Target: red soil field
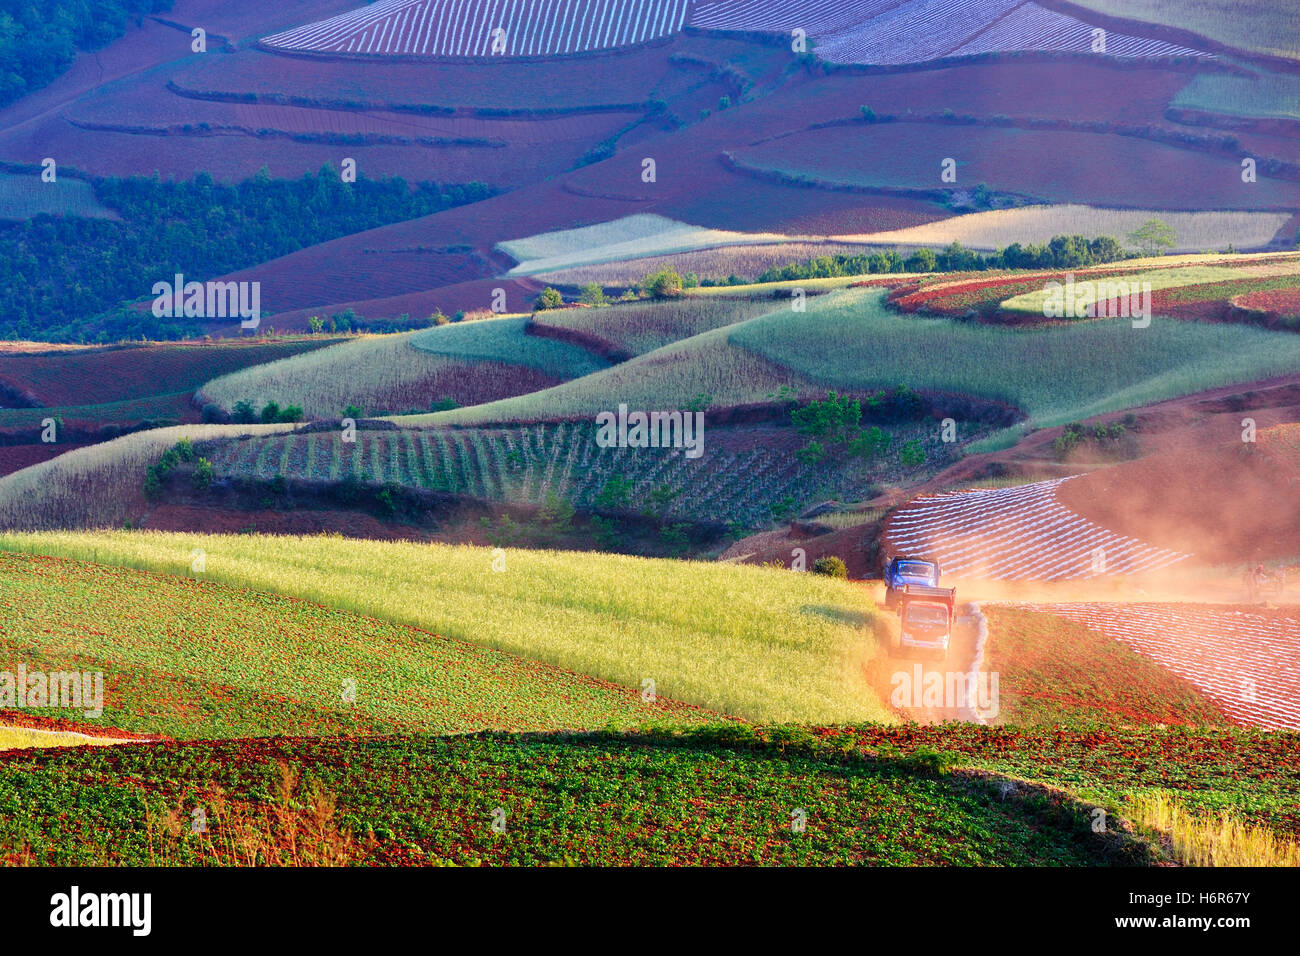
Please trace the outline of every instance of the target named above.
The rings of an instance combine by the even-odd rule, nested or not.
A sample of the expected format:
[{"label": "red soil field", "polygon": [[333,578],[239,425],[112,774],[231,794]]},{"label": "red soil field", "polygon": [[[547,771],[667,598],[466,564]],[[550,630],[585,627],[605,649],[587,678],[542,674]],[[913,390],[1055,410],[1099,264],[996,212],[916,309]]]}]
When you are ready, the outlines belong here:
[{"label": "red soil field", "polygon": [[22,445],[0,445],[0,477],[32,465],[45,461],[82,446],[70,443],[39,443]]},{"label": "red soil field", "polygon": [[827,128],[732,151],[741,165],[756,172],[809,177],[820,183],[882,189],[935,190],[951,187],[940,182],[940,161],[953,157],[959,166],[956,188],[971,188],[982,183],[997,191],[1053,202],[1089,204],[1123,208],[1180,209],[1293,209],[1300,205],[1300,184],[1261,176],[1256,183],[1243,183],[1238,154],[1178,148],[1131,136],[1087,132],[994,128],[927,122],[902,122]]},{"label": "red soil field", "polygon": [[77,406],[122,402],[161,394],[194,390],[211,378],[332,344],[339,339],[323,337],[290,341],[242,341],[162,343],[6,356],[0,366],[0,384],[27,396],[46,407]]},{"label": "red soil field", "polygon": [[174,86],[186,93],[211,97],[281,96],[306,100],[377,107],[406,106],[502,110],[502,90],[510,92],[509,110],[556,111],[645,104],[649,88],[668,98],[700,83],[700,74],[673,65],[669,59],[675,47],[671,41],[613,54],[522,63],[503,59],[473,63],[330,59],[281,56],[253,48],[219,58],[199,59],[174,73]]},{"label": "red soil field", "polygon": [[[163,76],[148,75],[87,98],[1,142],[14,149],[22,143],[56,144],[66,162],[94,175],[158,171],[183,178],[202,167],[220,179],[246,178],[264,165],[278,176],[318,170],[318,160],[336,165],[344,148],[369,175],[401,175],[409,180],[435,178],[445,182],[487,181],[496,185],[518,185],[570,170],[591,147],[637,121],[640,112],[619,111],[522,118],[487,118],[475,116],[325,109],[267,103],[214,102],[182,97],[167,89]],[[144,149],[154,154],[155,167],[133,167]],[[121,148],[104,150],[105,137]],[[290,137],[313,137],[319,142],[301,142]]]},{"label": "red soil field", "polygon": [[[493,278],[465,282],[394,296],[352,300],[329,304],[325,309],[320,306],[296,309],[276,314],[269,322],[278,331],[304,331],[308,329],[310,316],[324,317],[350,308],[362,319],[396,319],[404,314],[414,318],[424,318],[440,310],[449,317],[458,311],[472,312],[490,309],[494,290],[500,288],[506,291],[507,311],[528,311],[544,285],[531,279],[509,280]],[[213,329],[213,334],[238,334],[238,325]]]},{"label": "red soil field", "polygon": [[1300,287],[1290,289],[1253,292],[1234,298],[1233,304],[1252,310],[1260,310],[1284,316],[1300,316]]},{"label": "red soil field", "polygon": [[[1180,448],[1091,473],[1065,483],[1058,494],[1061,502],[1075,512],[1107,528],[1140,537],[1162,547],[1195,552],[1199,560],[1241,562],[1295,557],[1300,551],[1300,423],[1259,429],[1254,445],[1241,441],[1239,425],[1234,436],[1223,436],[1224,427],[1216,428],[1217,442],[1205,436]],[[1248,410],[1241,413],[1242,418],[1252,416]]]}]

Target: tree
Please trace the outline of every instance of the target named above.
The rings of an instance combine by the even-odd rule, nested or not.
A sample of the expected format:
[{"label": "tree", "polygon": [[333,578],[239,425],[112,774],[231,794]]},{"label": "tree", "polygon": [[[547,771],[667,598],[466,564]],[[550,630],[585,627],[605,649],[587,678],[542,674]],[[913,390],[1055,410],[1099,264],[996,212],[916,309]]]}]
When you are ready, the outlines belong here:
[{"label": "tree", "polygon": [[865,105],[859,107],[861,115],[865,122],[870,123],[874,123],[877,118],[875,110]]},{"label": "tree", "polygon": [[617,475],[609,479],[595,497],[593,502],[598,509],[609,511],[623,510],[629,506],[631,493],[633,489],[633,483],[623,476]]},{"label": "tree", "polygon": [[579,302],[589,306],[604,306],[609,304],[609,299],[600,283],[593,281],[580,286]]},{"label": "tree", "polygon": [[557,290],[552,287],[546,287],[539,295],[534,305],[533,312],[561,308],[564,304],[564,300],[562,294]]},{"label": "tree", "polygon": [[934,251],[923,247],[918,249],[906,260],[905,267],[906,271],[918,273],[925,272],[931,272],[935,270],[937,260]]},{"label": "tree", "polygon": [[1176,233],[1168,224],[1156,217],[1148,220],[1141,226],[1127,237],[1132,245],[1136,246],[1147,256],[1159,255],[1163,249],[1173,248],[1176,241]]},{"label": "tree", "polygon": [[803,436],[819,441],[832,444],[842,444],[852,440],[856,436],[861,418],[861,406],[859,400],[830,391],[825,401],[814,401],[792,411],[791,416],[796,431]]},{"label": "tree", "polygon": [[664,269],[658,272],[646,275],[638,286],[644,294],[656,299],[672,298],[681,295],[683,288],[683,281],[681,276],[675,269]]},{"label": "tree", "polygon": [[812,567],[813,573],[841,579],[847,579],[848,575],[846,566],[843,560],[835,556],[823,556],[815,560]]}]

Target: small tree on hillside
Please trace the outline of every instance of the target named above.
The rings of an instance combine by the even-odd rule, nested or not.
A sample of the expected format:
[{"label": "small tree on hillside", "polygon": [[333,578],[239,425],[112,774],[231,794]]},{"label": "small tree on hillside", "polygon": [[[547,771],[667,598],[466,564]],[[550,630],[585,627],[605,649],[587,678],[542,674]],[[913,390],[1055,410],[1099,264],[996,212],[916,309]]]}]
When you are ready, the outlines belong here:
[{"label": "small tree on hillside", "polygon": [[592,281],[581,286],[580,291],[579,301],[590,306],[603,306],[609,304],[609,299],[603,288],[598,282]]},{"label": "small tree on hillside", "polygon": [[675,269],[664,269],[658,272],[649,274],[643,278],[639,286],[644,295],[657,299],[671,298],[681,295],[683,288],[683,281],[681,276]]},{"label": "small tree on hillside", "polygon": [[534,305],[533,312],[561,308],[564,304],[563,296],[559,291],[551,287],[546,287],[539,295]]},{"label": "small tree on hillside", "polygon": [[1160,254],[1162,250],[1172,248],[1176,241],[1176,233],[1168,224],[1156,217],[1148,220],[1141,226],[1127,237],[1132,245],[1136,246],[1147,256],[1152,256]]}]

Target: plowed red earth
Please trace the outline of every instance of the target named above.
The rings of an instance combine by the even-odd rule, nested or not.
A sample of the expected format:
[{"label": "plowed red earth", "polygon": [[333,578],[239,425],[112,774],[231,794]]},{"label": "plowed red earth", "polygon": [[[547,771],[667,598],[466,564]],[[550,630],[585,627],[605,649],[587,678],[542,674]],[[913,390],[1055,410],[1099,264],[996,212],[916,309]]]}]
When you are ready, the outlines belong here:
[{"label": "plowed red earth", "polygon": [[82,446],[69,443],[40,443],[18,445],[0,446],[0,477],[41,462],[45,461]]},{"label": "plowed red earth", "polygon": [[[1290,558],[1300,554],[1300,423],[1263,428],[1261,422],[1254,444],[1240,441],[1241,426],[1235,428],[1239,435],[1225,440],[1224,429],[1216,427],[1214,444],[1199,447],[1190,441],[1185,447],[1087,474],[1061,485],[1058,499],[1069,509],[1100,526],[1136,536],[1168,549],[1194,552],[1203,560],[1232,562]],[[1250,411],[1241,412],[1241,421],[1251,417]]]},{"label": "plowed red earth", "polygon": [[1300,288],[1281,290],[1261,291],[1239,296],[1234,300],[1235,304],[1246,308],[1262,310],[1288,316],[1300,316]]},{"label": "plowed red earth", "polygon": [[1057,614],[1120,641],[1198,687],[1241,724],[1269,729],[1300,729],[1300,618],[1287,613],[1245,610],[1186,604],[1141,604],[1087,603],[1077,604],[1015,605],[1021,609]]}]

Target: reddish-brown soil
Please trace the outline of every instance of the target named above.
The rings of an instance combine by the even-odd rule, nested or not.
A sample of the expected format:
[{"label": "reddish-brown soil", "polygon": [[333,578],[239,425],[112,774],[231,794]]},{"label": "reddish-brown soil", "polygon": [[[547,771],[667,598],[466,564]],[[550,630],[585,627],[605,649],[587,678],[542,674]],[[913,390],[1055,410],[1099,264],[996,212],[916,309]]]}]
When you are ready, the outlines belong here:
[{"label": "reddish-brown soil", "polygon": [[[1230,429],[1214,428],[1188,442],[1186,447],[1090,473],[1061,487],[1060,499],[1067,507],[1107,527],[1157,545],[1195,554],[1200,560],[1237,562],[1295,557],[1300,551],[1300,425],[1283,425],[1261,431],[1255,444],[1241,441],[1239,420]],[[1236,433],[1231,437],[1214,434],[1225,429]]]},{"label": "reddish-brown soil", "polygon": [[336,337],[315,337],[293,340],[264,340],[158,343],[83,349],[54,349],[48,352],[34,351],[6,356],[0,367],[0,386],[22,395],[46,407],[76,406],[123,402],[154,395],[195,389],[213,378],[255,365],[298,354],[341,341]]},{"label": "reddish-brown soil", "polygon": [[46,461],[83,445],[68,443],[39,443],[37,444],[9,445],[0,445],[0,477],[41,462]]},{"label": "reddish-brown soil", "polygon": [[1272,313],[1285,316],[1300,316],[1300,288],[1254,292],[1239,296],[1233,300],[1233,304],[1244,308]]}]

